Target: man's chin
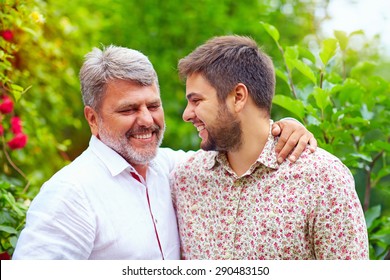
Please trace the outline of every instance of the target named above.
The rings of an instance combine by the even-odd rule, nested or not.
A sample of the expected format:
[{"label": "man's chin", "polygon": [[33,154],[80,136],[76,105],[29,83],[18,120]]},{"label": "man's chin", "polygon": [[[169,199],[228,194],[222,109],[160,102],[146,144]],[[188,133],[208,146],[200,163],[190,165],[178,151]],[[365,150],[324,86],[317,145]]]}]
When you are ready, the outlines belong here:
[{"label": "man's chin", "polygon": [[157,147],[155,150],[151,151],[146,151],[140,152],[134,151],[130,154],[127,157],[127,161],[133,164],[140,165],[145,165],[147,164],[155,158],[157,154]]},{"label": "man's chin", "polygon": [[204,142],[202,141],[200,145],[200,148],[205,151],[216,151],[217,149],[216,145],[213,143],[208,142],[210,141],[206,141]]}]

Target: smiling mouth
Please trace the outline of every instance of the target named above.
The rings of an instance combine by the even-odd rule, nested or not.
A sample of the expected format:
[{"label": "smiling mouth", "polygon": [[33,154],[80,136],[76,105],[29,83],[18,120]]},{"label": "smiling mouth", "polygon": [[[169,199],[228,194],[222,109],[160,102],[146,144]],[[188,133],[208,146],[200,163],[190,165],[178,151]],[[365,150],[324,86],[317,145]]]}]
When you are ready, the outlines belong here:
[{"label": "smiling mouth", "polygon": [[199,132],[203,130],[204,128],[205,130],[205,126],[203,125],[199,125],[201,126],[196,126],[197,131]]},{"label": "smiling mouth", "polygon": [[138,139],[147,139],[152,137],[153,133],[148,133],[144,134],[140,134],[132,135],[133,138]]},{"label": "smiling mouth", "polygon": [[127,138],[132,138],[140,140],[145,140],[150,139],[155,135],[158,139],[160,132],[160,128],[158,125],[154,125],[151,127],[147,128],[141,127],[132,129],[127,132],[126,135]]}]

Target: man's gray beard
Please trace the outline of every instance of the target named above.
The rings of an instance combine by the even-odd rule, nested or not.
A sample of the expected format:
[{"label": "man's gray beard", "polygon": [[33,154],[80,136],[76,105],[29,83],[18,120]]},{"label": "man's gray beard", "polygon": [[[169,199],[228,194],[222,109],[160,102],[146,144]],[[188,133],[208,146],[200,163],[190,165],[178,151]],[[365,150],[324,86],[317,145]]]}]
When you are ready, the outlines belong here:
[{"label": "man's gray beard", "polygon": [[105,126],[101,123],[100,125],[101,129],[99,133],[100,140],[123,157],[128,163],[138,165],[143,165],[147,164],[156,157],[158,149],[161,144],[162,143],[165,129],[165,123],[164,127],[159,130],[157,137],[157,143],[152,143],[148,144],[147,148],[140,151],[135,150],[129,143],[130,136],[126,132],[126,137],[115,138],[111,137],[110,133],[106,130]]}]

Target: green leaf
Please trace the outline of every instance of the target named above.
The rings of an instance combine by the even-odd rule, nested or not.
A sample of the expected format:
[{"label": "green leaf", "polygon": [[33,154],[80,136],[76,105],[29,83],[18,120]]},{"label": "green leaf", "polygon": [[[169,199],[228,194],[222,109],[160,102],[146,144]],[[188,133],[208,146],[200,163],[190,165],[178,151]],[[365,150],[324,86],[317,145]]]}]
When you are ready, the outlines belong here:
[{"label": "green leaf", "polygon": [[16,102],[19,100],[22,95],[24,89],[20,86],[15,84],[11,84],[10,86],[12,90],[12,93],[14,97]]},{"label": "green leaf", "polygon": [[278,43],[280,38],[280,36],[279,32],[276,27],[267,23],[260,21],[262,22],[260,22],[263,27],[268,34],[273,38],[276,43]]},{"label": "green leaf", "polygon": [[281,95],[275,95],[274,99],[273,100],[273,104],[275,104],[285,109],[299,117],[300,121],[303,121],[303,119],[305,115],[305,108],[301,100],[295,100],[287,96]]},{"label": "green leaf", "polygon": [[295,60],[299,58],[299,51],[297,46],[289,46],[285,48],[284,57],[287,59]]},{"label": "green leaf", "polygon": [[2,196],[9,204],[14,212],[21,217],[22,217],[26,214],[21,210],[19,209],[14,197],[11,193],[7,192],[9,193],[2,194],[4,195]]},{"label": "green leaf", "polygon": [[337,39],[339,43],[340,49],[344,51],[345,50],[346,50],[349,40],[348,36],[347,36],[346,32],[342,31],[335,30],[334,33],[334,34]]},{"label": "green leaf", "polygon": [[12,234],[17,234],[18,232],[18,231],[11,227],[10,226],[0,225],[0,232],[6,232]]},{"label": "green leaf", "polygon": [[381,211],[381,205],[377,205],[375,206],[370,208],[364,213],[366,222],[367,228],[370,228],[374,220],[380,217]]},{"label": "green leaf", "polygon": [[[279,69],[276,69],[275,72],[276,76],[277,76],[282,79],[282,80],[286,82],[286,84],[290,87],[289,81],[288,78],[287,73],[284,72]],[[291,88],[290,89],[291,91]]]},{"label": "green leaf", "polygon": [[299,46],[298,48],[300,57],[301,57],[305,58],[309,60],[314,64],[315,64],[316,60],[315,55],[306,48]]},{"label": "green leaf", "polygon": [[390,152],[390,143],[383,141],[377,140],[379,141],[374,141],[373,143],[377,149],[386,150],[384,151]]},{"label": "green leaf", "polygon": [[299,52],[297,47],[295,46],[290,46],[285,48],[284,57],[288,69],[293,70],[295,67],[295,62],[298,58],[299,56]]},{"label": "green leaf", "polygon": [[351,32],[349,37],[351,37],[357,35],[365,35],[365,32],[364,31],[360,29],[360,30],[353,31],[352,34]]},{"label": "green leaf", "polygon": [[328,65],[327,64],[331,58],[335,55],[337,47],[337,40],[332,38],[327,38],[329,39],[325,39],[322,43],[322,47],[319,55],[324,65]]},{"label": "green leaf", "polygon": [[377,233],[371,235],[370,238],[370,239],[374,239],[379,241],[383,243],[383,244],[390,245],[390,230],[388,229],[383,229],[385,230],[381,230],[381,232],[377,232]]},{"label": "green leaf", "polygon": [[319,109],[324,110],[327,106],[331,105],[331,104],[328,91],[325,90],[318,87],[315,87],[313,92],[312,95],[314,98]]},{"label": "green leaf", "polygon": [[379,170],[379,172],[375,175],[374,173],[373,175],[374,179],[379,180],[384,177],[389,175],[390,173],[390,166],[386,166],[388,167],[385,167]]},{"label": "green leaf", "polygon": [[372,158],[370,156],[360,153],[353,153],[349,155],[352,155],[350,156],[357,158],[355,159],[360,159],[370,163],[372,162]]},{"label": "green leaf", "polygon": [[360,104],[364,101],[364,97],[363,99],[365,89],[364,88],[357,80],[349,78],[347,78],[342,85],[338,85],[333,88],[331,92],[339,92],[339,96],[338,97],[341,103],[341,104],[345,104],[349,103],[354,104]]},{"label": "green leaf", "polygon": [[15,248],[17,243],[18,237],[16,236],[12,236],[9,240],[10,243],[13,248]]},{"label": "green leaf", "polygon": [[317,83],[317,80],[315,75],[311,68],[306,64],[303,61],[299,60],[295,60],[294,63],[295,68],[305,76],[308,78],[315,84]]}]

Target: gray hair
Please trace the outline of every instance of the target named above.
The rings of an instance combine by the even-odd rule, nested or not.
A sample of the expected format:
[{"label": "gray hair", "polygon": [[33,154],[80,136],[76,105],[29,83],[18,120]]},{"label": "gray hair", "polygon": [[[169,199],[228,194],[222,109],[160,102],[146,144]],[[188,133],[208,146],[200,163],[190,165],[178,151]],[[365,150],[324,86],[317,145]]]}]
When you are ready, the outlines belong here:
[{"label": "gray hair", "polygon": [[94,48],[92,51],[85,55],[85,59],[80,71],[79,78],[80,78],[82,98],[84,104],[89,106],[96,110],[98,110],[105,92],[107,83],[111,80],[117,79],[131,81],[138,83],[144,86],[149,86],[155,84],[159,89],[158,78],[155,70],[149,59],[139,51],[127,48],[111,45],[102,49]]}]

